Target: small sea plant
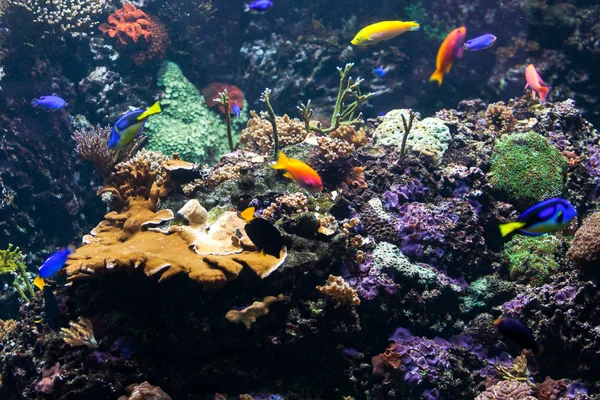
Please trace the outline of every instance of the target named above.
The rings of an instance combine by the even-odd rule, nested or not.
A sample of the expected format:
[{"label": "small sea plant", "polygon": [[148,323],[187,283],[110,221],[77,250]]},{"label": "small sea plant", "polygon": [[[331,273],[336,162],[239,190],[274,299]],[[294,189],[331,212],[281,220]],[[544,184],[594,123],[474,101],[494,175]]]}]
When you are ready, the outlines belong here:
[{"label": "small sea plant", "polygon": [[261,95],[260,100],[266,104],[267,109],[266,116],[265,113],[261,113],[261,117],[268,120],[271,123],[273,131],[273,159],[277,161],[279,150],[279,141],[277,128],[276,121],[276,116],[274,111],[270,102],[271,89],[267,87]]},{"label": "small sea plant", "polygon": [[227,111],[230,109],[229,96],[227,89],[222,90],[224,91],[218,93],[218,97],[213,100],[223,105],[223,108],[226,110],[225,115],[226,116],[227,132],[228,139],[230,151],[233,152],[235,148],[234,147],[232,133],[232,123],[230,113]]},{"label": "small sea plant", "polygon": [[[354,125],[363,123],[362,113],[355,115],[361,104],[365,102],[374,95],[373,93],[361,94],[360,85],[363,81],[360,77],[355,80],[349,75],[354,63],[348,63],[343,69],[339,67],[337,68],[340,75],[340,80],[339,89],[329,128],[322,128],[320,122],[313,126],[310,125],[309,120],[313,113],[310,107],[310,100],[306,104],[301,104],[298,108],[307,128],[307,135],[309,130],[317,132],[324,135],[328,134],[345,125]],[[345,100],[354,95],[354,101],[346,107]]]},{"label": "small sea plant", "polygon": [[26,266],[24,259],[25,258],[19,247],[9,244],[7,250],[0,250],[0,275],[9,274],[13,276],[13,286],[24,301],[28,302],[34,295],[34,289],[27,275]]},{"label": "small sea plant", "polygon": [[399,162],[400,166],[404,162],[406,146],[406,142],[412,128],[413,122],[416,116],[416,114],[411,110],[409,110],[409,119],[408,124],[403,113],[401,116],[404,130],[404,135],[402,140],[401,147]]}]

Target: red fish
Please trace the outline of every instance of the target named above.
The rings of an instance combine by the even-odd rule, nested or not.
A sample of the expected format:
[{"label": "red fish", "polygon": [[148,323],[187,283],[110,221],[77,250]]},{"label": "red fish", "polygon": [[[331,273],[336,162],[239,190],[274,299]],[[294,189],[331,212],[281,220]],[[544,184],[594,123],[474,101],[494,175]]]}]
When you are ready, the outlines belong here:
[{"label": "red fish", "polygon": [[547,97],[550,89],[550,87],[546,86],[537,71],[533,64],[529,64],[526,68],[525,73],[527,83],[525,89],[531,88],[534,92],[533,96],[535,97],[536,92],[539,96],[541,104],[545,103]]},{"label": "red fish", "polygon": [[430,82],[437,81],[439,86],[442,84],[444,75],[449,73],[456,57],[462,58],[463,52],[463,43],[466,37],[466,29],[464,26],[455,29],[449,33],[441,45],[438,52],[436,62],[436,71],[430,76]]}]

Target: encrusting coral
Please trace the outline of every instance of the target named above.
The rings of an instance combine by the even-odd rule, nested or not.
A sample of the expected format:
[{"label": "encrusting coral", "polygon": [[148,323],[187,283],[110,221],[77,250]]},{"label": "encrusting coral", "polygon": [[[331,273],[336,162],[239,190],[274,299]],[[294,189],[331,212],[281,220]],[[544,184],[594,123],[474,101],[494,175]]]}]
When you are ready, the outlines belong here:
[{"label": "encrusting coral", "polygon": [[161,281],[178,274],[186,274],[206,288],[223,286],[228,280],[236,278],[245,266],[253,270],[259,277],[264,278],[279,267],[286,258],[286,250],[277,258],[268,255],[263,258],[248,238],[243,234],[245,223],[235,212],[226,212],[206,230],[206,212],[196,200],[191,201],[179,212],[188,220],[189,226],[171,226],[168,230],[153,229],[174,218],[174,213],[167,209],[155,211],[161,196],[168,191],[168,172],[166,168],[152,168],[152,161],[139,157],[129,162],[117,165],[117,171],[107,179],[107,186],[100,192],[110,193],[115,200],[112,204],[118,211],[109,212],[103,221],[84,238],[84,244],[67,263],[65,271],[72,280],[120,270],[132,272],[140,267],[147,276],[158,275]]},{"label": "encrusting coral", "polygon": [[316,289],[321,293],[335,302],[335,308],[339,308],[341,306],[353,306],[360,305],[360,300],[357,294],[357,292],[346,283],[342,277],[330,275],[326,284],[322,286],[317,286]]},{"label": "encrusting coral", "polygon": [[490,387],[484,392],[477,396],[476,400],[537,400],[532,394],[532,391],[529,385],[523,382],[510,381],[501,381]]},{"label": "encrusting coral", "polygon": [[[271,123],[267,120],[262,118],[255,112],[251,110],[250,114],[252,118],[249,119],[246,128],[241,131],[240,143],[244,145],[249,149],[264,154],[271,152],[273,148],[273,129]],[[276,124],[278,133],[279,147],[280,149],[287,146],[299,143],[304,139],[306,135],[303,122],[297,119],[292,119],[286,114],[281,117],[276,117]]]},{"label": "encrusting coral", "polygon": [[256,322],[257,318],[265,315],[269,313],[269,308],[273,303],[284,300],[284,295],[280,294],[276,297],[272,296],[268,296],[263,299],[263,301],[256,301],[251,305],[241,310],[232,310],[228,311],[225,317],[230,321],[234,323],[241,323],[245,325],[247,329],[251,328],[252,324]]},{"label": "encrusting coral", "polygon": [[598,271],[598,266],[600,263],[600,242],[598,239],[600,235],[600,212],[595,212],[584,221],[582,226],[577,231],[570,248],[567,253],[568,258],[581,270],[596,275],[600,274]]},{"label": "encrusting coral", "polygon": [[98,344],[94,336],[92,321],[81,317],[77,322],[73,321],[69,321],[69,328],[61,328],[61,336],[65,342],[72,347],[85,346],[91,349],[98,348]]},{"label": "encrusting coral", "polygon": [[117,400],[169,400],[173,399],[158,386],[154,386],[145,381],[140,384],[134,384],[129,386],[125,389],[126,395],[120,396]]}]

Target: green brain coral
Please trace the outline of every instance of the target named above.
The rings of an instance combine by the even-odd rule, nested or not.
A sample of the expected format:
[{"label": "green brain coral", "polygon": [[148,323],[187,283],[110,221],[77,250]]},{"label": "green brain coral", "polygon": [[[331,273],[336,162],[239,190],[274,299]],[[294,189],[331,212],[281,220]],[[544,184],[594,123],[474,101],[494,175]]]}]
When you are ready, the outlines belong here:
[{"label": "green brain coral", "polygon": [[555,254],[561,254],[562,241],[552,234],[539,237],[516,236],[504,246],[503,254],[508,260],[509,271],[511,279],[524,283],[529,283],[537,286],[542,284],[547,280],[550,275],[558,270],[559,264],[556,258]]},{"label": "green brain coral", "polygon": [[491,158],[491,175],[490,182],[494,189],[499,192],[503,198],[521,209],[525,209],[538,202],[562,194],[568,165],[567,161],[560,151],[553,147],[546,138],[534,132],[515,134],[503,137],[496,145]]},{"label": "green brain coral", "polygon": [[159,151],[169,156],[173,153],[179,153],[180,157],[187,161],[213,164],[217,161],[219,156],[229,151],[225,123],[216,112],[211,111],[201,93],[190,81],[186,79],[181,70],[175,63],[166,61],[159,70],[158,77],[158,86],[164,88],[164,97],[160,102],[163,112],[150,117],[147,122],[145,133],[149,136],[147,148],[155,151]]}]

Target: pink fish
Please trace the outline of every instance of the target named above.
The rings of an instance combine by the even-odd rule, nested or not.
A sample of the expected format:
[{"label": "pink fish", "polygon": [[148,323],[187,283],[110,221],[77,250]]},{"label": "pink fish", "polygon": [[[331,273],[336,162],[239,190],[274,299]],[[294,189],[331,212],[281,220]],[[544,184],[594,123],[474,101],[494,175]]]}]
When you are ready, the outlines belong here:
[{"label": "pink fish", "polygon": [[536,92],[539,96],[541,104],[545,103],[547,97],[550,89],[550,87],[546,86],[537,71],[533,64],[529,64],[526,68],[525,74],[527,83],[525,89],[531,88],[534,92],[533,96],[535,97]]}]

